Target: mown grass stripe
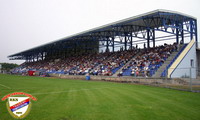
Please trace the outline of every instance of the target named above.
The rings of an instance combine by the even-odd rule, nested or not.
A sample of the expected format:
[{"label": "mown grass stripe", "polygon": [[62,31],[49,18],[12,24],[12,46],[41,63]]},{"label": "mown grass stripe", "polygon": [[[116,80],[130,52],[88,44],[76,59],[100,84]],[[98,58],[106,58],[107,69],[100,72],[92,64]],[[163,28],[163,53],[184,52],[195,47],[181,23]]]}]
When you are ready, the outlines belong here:
[{"label": "mown grass stripe", "polygon": [[1,84],[0,85],[1,86],[2,86],[8,89],[12,89],[11,88],[5,85]]},{"label": "mown grass stripe", "polygon": [[[163,88],[139,85],[129,84],[124,84],[108,82],[89,81],[77,80],[71,80],[51,78],[32,77],[22,76],[0,75],[0,83],[7,86],[11,87],[13,89],[8,89],[1,87],[0,96],[2,97],[9,93],[16,92],[25,92],[31,94],[39,100],[37,101],[32,101],[32,108],[30,114],[24,119],[31,120],[99,120],[161,120],[175,120],[173,119],[182,120],[200,120],[200,113],[199,115],[200,108],[200,94],[188,92],[172,90]],[[0,116],[2,120],[12,120],[13,118],[9,115],[5,106],[5,102],[0,102],[1,109],[0,110],[1,115]]]}]

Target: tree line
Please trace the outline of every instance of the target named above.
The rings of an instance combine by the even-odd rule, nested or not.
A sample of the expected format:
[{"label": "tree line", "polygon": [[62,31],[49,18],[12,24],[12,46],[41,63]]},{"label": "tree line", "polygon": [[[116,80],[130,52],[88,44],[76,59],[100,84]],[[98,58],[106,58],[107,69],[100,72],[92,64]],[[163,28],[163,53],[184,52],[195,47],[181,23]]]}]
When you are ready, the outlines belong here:
[{"label": "tree line", "polygon": [[7,72],[14,68],[20,66],[18,64],[10,63],[0,63],[1,64],[0,67],[1,65],[1,70],[7,71]]}]

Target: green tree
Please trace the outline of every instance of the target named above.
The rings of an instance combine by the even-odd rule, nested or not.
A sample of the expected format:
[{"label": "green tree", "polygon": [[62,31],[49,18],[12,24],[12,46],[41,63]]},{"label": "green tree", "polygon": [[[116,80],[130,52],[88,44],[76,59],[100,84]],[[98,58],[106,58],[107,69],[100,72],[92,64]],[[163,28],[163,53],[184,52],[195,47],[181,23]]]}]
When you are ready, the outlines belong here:
[{"label": "green tree", "polygon": [[0,63],[2,66],[1,70],[9,71],[14,68],[19,66],[19,65],[11,63]]}]

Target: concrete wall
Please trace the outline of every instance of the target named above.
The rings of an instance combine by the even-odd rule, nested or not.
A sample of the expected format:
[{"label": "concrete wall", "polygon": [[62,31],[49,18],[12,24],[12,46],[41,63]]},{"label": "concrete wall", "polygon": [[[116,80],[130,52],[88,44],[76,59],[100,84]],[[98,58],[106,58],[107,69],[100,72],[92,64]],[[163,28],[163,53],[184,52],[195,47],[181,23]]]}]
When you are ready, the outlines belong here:
[{"label": "concrete wall", "polygon": [[[90,76],[91,78],[91,80],[98,81],[105,81],[112,82],[129,83],[141,84],[148,85],[158,86],[173,85],[187,85],[187,87],[189,82],[185,81],[187,80],[181,79],[174,79],[158,78],[150,78],[152,77],[147,78],[141,77],[142,78],[138,77],[120,77],[104,76]],[[55,77],[61,78],[63,79],[67,79],[82,80],[86,80],[86,76],[80,75],[66,75],[50,74],[50,76]]]},{"label": "concrete wall", "polygon": [[197,49],[196,53],[197,55],[197,73],[199,77],[200,75],[200,49]]},{"label": "concrete wall", "polygon": [[[196,52],[196,46],[194,43],[187,53],[183,58],[176,68],[175,69],[171,74],[171,78],[177,78],[186,77],[186,78],[191,76],[192,78],[196,78],[197,74],[196,72],[197,68]],[[191,65],[191,60],[193,60],[193,65]],[[174,69],[173,67],[172,69]]]}]

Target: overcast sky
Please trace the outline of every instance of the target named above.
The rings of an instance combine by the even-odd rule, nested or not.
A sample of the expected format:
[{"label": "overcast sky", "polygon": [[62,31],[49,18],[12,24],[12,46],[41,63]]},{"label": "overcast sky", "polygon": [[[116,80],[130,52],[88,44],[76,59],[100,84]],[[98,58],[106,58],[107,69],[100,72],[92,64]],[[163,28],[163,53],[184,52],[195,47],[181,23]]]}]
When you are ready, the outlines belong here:
[{"label": "overcast sky", "polygon": [[[93,28],[106,24],[120,20],[126,18],[134,16],[154,10],[159,9],[164,9],[176,11],[191,15],[195,17],[199,20],[200,18],[200,0],[0,0],[0,62],[18,63],[22,63],[22,61],[12,60],[8,60],[7,56],[16,53],[56,40],[77,33]],[[198,25],[200,29],[200,21]]]}]

